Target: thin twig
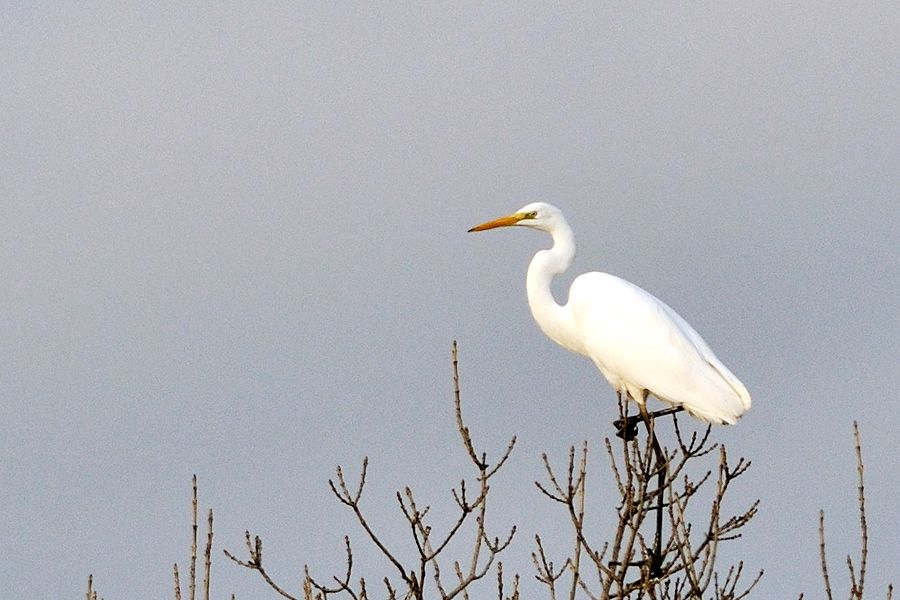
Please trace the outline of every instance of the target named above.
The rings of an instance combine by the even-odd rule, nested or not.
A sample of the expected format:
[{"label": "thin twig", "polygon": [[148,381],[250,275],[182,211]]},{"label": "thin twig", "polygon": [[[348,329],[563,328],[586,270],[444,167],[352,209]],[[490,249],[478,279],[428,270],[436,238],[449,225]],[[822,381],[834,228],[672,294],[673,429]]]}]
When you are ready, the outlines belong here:
[{"label": "thin twig", "polygon": [[858,585],[854,585],[852,592],[858,599],[862,599],[864,587],[868,552],[868,536],[865,506],[864,469],[858,423],[853,421],[853,430],[857,465],[858,481],[858,497],[861,535],[861,545],[860,562],[858,580]]},{"label": "thin twig", "polygon": [[176,562],[173,567],[174,577],[174,592],[175,600],[181,600],[181,588],[180,584],[178,566]]},{"label": "thin twig", "polygon": [[[341,466],[336,467],[336,476],[328,482],[333,495],[344,505],[350,508],[372,544],[376,546],[398,572],[406,587],[399,589],[386,576],[383,580],[388,600],[406,599],[421,600],[425,597],[426,574],[430,564],[434,585],[442,600],[450,600],[457,596],[468,600],[472,583],[484,577],[497,561],[498,590],[501,600],[518,600],[518,575],[514,575],[512,595],[505,599],[503,571],[497,557],[509,547],[517,530],[513,526],[505,539],[489,536],[486,529],[487,499],[490,489],[489,481],[508,460],[517,440],[514,436],[499,459],[491,466],[485,454],[477,451],[462,416],[459,383],[457,346],[454,341],[452,351],[455,414],[458,431],[467,454],[476,468],[479,492],[476,498],[469,499],[465,480],[460,481],[459,489],[451,488],[451,494],[461,512],[443,537],[439,537],[426,521],[430,514],[430,507],[418,505],[412,489],[408,487],[395,494],[401,512],[406,521],[417,552],[417,564],[410,567],[403,564],[397,554],[385,544],[368,521],[361,504],[368,473],[368,457],[363,459],[361,473],[352,491]],[[359,580],[358,588],[351,588],[353,558],[349,538],[345,538],[347,557],[345,575],[332,577],[334,584],[326,585],[315,580],[305,567],[303,585],[304,600],[323,600],[332,594],[343,594],[355,600],[366,600],[368,596],[364,579]],[[439,557],[462,530],[470,515],[475,515],[475,528],[471,554],[465,571],[459,560],[452,562],[457,581],[451,589],[445,589]],[[226,556],[241,566],[254,570],[280,595],[289,600],[296,600],[272,579],[263,566],[262,543],[259,537],[251,538],[249,531],[244,534],[249,559],[241,560],[225,549]]]},{"label": "thin twig", "polygon": [[189,587],[189,600],[195,600],[196,574],[197,548],[198,526],[198,498],[197,477],[195,473],[192,478],[192,534],[191,555]]},{"label": "thin twig", "polygon": [[361,511],[360,503],[366,480],[368,457],[364,457],[356,494],[351,494],[346,485],[342,469],[339,465],[336,469],[338,483],[337,487],[333,480],[329,480],[329,486],[336,497],[353,511],[358,521],[365,531],[370,539],[387,559],[391,562],[398,571],[402,579],[412,587],[416,587],[404,566],[386,546],[374,531]]},{"label": "thin twig", "polygon": [[224,554],[235,563],[246,568],[257,571],[267,584],[276,592],[287,600],[298,600],[282,588],[271,578],[263,566],[262,552],[263,550],[262,541],[258,535],[251,539],[251,535],[249,531],[245,531],[245,544],[247,548],[249,559],[246,561],[242,561],[226,549],[223,549]]},{"label": "thin twig", "polygon": [[[582,531],[584,526],[585,500],[585,491],[587,468],[587,461],[588,445],[586,440],[583,443],[578,475],[575,489],[578,499],[577,518],[577,527]],[[571,566],[573,576],[570,589],[569,600],[574,600],[577,592],[580,575],[580,564],[582,548],[581,535],[576,533],[576,539]],[[570,477],[570,487],[571,485],[571,475]]]},{"label": "thin twig", "polygon": [[210,592],[211,566],[211,557],[213,538],[213,512],[211,508],[208,513],[208,525],[207,542],[205,550],[204,582],[204,600],[209,600]]}]

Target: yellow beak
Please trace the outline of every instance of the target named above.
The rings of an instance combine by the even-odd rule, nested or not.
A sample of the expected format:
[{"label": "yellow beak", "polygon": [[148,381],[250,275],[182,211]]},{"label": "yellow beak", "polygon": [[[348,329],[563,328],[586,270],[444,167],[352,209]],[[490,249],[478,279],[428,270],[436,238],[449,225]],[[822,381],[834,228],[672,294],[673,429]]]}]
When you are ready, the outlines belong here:
[{"label": "yellow beak", "polygon": [[474,232],[481,231],[508,226],[513,226],[517,224],[526,217],[526,213],[517,213],[499,218],[475,226],[468,230],[468,232]]}]

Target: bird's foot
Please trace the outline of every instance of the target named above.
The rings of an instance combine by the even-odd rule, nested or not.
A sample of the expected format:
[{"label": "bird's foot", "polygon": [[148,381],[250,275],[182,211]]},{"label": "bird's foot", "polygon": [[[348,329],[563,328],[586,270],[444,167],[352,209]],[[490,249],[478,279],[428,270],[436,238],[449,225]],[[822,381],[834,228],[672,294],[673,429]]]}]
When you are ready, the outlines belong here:
[{"label": "bird's foot", "polygon": [[626,441],[631,441],[637,435],[638,427],[638,423],[641,419],[640,415],[634,415],[626,418],[620,418],[613,422],[613,424],[616,429],[616,436]]},{"label": "bird's foot", "polygon": [[[613,424],[616,429],[616,436],[626,441],[632,440],[637,435],[638,423],[645,421],[643,415],[639,414],[615,420]],[[678,406],[657,411],[647,414],[651,420],[662,416],[674,414],[683,411],[683,407]]]},{"label": "bird's foot", "polygon": [[661,553],[655,550],[653,550],[648,558],[644,560],[631,561],[627,563],[623,563],[619,561],[610,561],[606,564],[611,568],[625,564],[629,567],[638,567],[642,568],[646,567],[651,577],[657,578],[662,575],[662,568],[663,558]]}]

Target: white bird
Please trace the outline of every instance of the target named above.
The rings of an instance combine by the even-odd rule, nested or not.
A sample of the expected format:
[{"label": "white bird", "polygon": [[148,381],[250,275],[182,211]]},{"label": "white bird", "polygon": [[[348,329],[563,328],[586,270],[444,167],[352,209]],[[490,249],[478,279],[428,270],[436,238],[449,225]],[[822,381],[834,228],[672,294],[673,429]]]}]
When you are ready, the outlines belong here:
[{"label": "white bird", "polygon": [[708,423],[733,424],[751,407],[751,398],[746,388],[716,356],[699,334],[669,306],[638,286],[608,273],[591,272],[578,276],[571,285],[568,302],[562,306],[555,301],[550,288],[553,277],[566,271],[575,257],[575,246],[573,232],[559,209],[547,203],[532,203],[507,216],[473,227],[470,232],[509,226],[523,226],[550,233],[554,246],[537,252],[529,265],[526,281],[528,303],[535,321],[546,335],[564,348],[590,358],[615,390],[637,402],[643,415],[647,415],[645,405],[648,393]]}]

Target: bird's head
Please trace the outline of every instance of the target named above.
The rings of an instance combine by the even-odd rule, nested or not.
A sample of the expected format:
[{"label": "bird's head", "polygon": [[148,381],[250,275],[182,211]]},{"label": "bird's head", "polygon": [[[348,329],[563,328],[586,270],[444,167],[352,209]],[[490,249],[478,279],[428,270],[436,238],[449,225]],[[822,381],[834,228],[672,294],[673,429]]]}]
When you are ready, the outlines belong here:
[{"label": "bird's head", "polygon": [[558,224],[564,221],[561,211],[554,206],[546,203],[536,202],[524,206],[514,213],[481,224],[471,228],[468,232],[474,232],[509,226],[523,226],[551,233]]}]

